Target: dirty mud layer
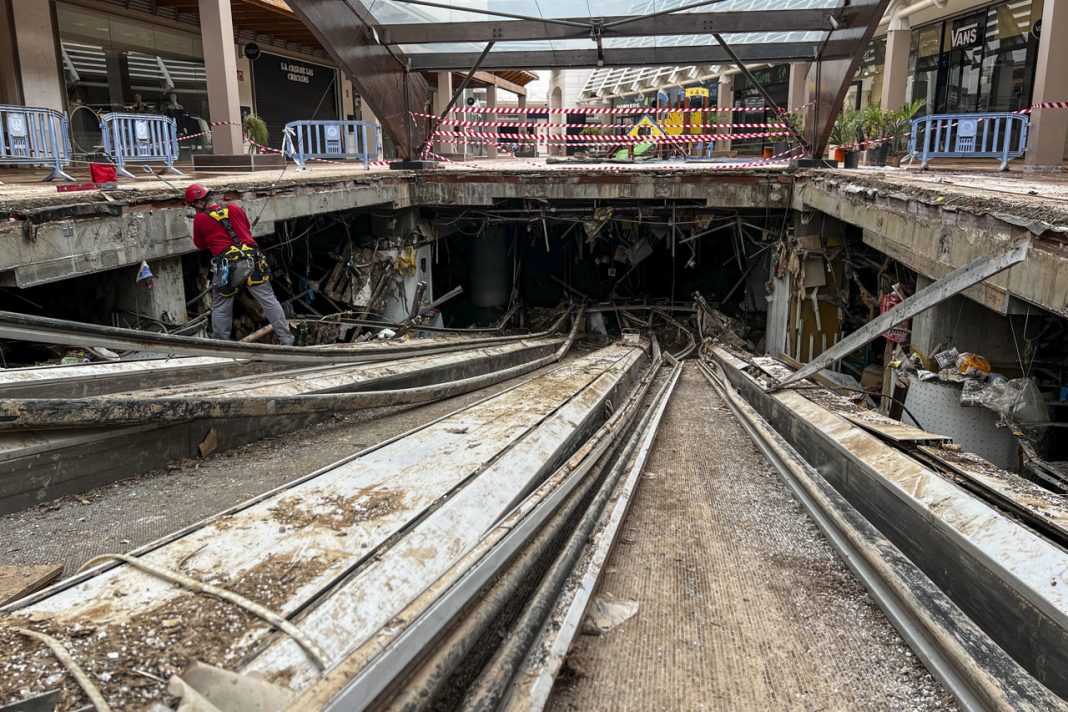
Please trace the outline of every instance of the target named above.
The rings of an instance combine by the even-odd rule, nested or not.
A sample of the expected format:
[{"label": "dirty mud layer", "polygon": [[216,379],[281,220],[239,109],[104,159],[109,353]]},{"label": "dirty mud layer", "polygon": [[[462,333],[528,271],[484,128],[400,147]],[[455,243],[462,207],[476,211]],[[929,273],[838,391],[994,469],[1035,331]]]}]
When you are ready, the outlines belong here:
[{"label": "dirty mud layer", "polygon": [[720,400],[691,365],[686,367],[669,406],[620,538],[606,568],[602,593],[639,604],[637,615],[599,637],[579,636],[548,706],[555,712],[598,710],[954,710],[953,700],[931,677],[835,553]]},{"label": "dirty mud layer", "polygon": [[[58,710],[77,710],[90,703],[80,687],[63,669],[45,645],[8,629],[11,624],[45,633],[59,640],[91,678],[114,710],[146,709],[165,696],[166,680],[197,661],[232,669],[246,651],[234,645],[250,628],[262,624],[259,618],[232,604],[206,595],[184,591],[181,595],[160,606],[148,609],[121,623],[100,624],[95,616],[86,613],[72,618],[52,618],[40,614],[16,615],[0,620],[0,648],[6,652],[0,663],[0,704],[57,688],[61,689]],[[298,561],[273,556],[239,577],[213,583],[270,609],[275,609],[288,595],[326,569],[331,562],[320,558]]]}]

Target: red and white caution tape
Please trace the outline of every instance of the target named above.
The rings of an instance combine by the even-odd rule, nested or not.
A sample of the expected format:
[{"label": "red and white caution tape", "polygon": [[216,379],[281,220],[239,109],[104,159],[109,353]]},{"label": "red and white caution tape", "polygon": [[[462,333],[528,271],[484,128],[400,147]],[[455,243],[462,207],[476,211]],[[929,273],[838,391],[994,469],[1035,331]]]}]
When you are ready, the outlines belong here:
[{"label": "red and white caution tape", "polygon": [[[583,128],[587,127],[604,128],[620,128],[619,126],[609,125],[563,122],[513,121],[486,121],[482,120],[472,121],[451,118],[441,119],[434,115],[412,112],[413,116],[421,118],[434,119],[441,126],[519,128]],[[785,123],[701,123],[699,124],[684,124],[688,128],[787,128]]]},{"label": "red and white caution tape", "polygon": [[1022,114],[1028,114],[1035,110],[1044,109],[1068,109],[1068,101],[1051,101],[1049,102],[1038,102],[1024,109],[1019,110],[1013,113]]},{"label": "red and white caution tape", "polygon": [[618,136],[577,135],[573,136],[553,135],[543,136],[478,132],[436,131],[431,135],[431,139],[450,143],[461,142],[466,139],[485,139],[491,141],[506,140],[510,143],[562,144],[571,146],[617,144],[644,144],[649,143],[675,145],[784,136],[789,136],[791,132],[783,131],[748,133],[712,134],[697,134],[673,136],[632,136],[628,135]]},{"label": "red and white caution tape", "polygon": [[499,114],[542,114],[559,115],[563,114],[584,115],[633,115],[656,114],[717,112],[721,113],[730,112],[774,112],[774,110],[766,107],[739,107],[679,108],[617,108],[595,107],[565,107],[543,108],[517,107],[499,107],[455,107],[451,111],[458,113]]}]

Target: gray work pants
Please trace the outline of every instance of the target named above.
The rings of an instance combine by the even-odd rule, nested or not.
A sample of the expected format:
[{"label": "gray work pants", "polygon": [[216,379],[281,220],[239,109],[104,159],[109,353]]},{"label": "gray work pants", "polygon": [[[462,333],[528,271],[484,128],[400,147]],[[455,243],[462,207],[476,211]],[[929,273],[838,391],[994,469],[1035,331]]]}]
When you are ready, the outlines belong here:
[{"label": "gray work pants", "polygon": [[[244,285],[260,305],[265,316],[273,327],[279,342],[283,345],[292,345],[294,340],[281,305],[274,294],[269,282],[255,285]],[[222,297],[213,289],[211,318],[212,330],[212,338],[220,340],[229,340],[231,334],[234,303],[236,294],[230,297]]]}]

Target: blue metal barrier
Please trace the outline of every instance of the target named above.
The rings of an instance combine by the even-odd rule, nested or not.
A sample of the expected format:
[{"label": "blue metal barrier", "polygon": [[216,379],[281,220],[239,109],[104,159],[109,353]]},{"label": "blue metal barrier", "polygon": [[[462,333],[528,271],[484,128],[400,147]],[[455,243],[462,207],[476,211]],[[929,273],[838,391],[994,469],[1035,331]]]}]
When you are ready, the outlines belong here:
[{"label": "blue metal barrier", "polygon": [[331,160],[355,159],[363,162],[365,169],[369,169],[370,162],[381,154],[381,138],[380,127],[373,122],[349,120],[301,120],[287,123],[284,129],[284,152],[293,158],[300,170],[304,170],[306,161],[315,158]]},{"label": "blue metal barrier", "polygon": [[169,172],[175,175],[183,175],[173,165],[179,154],[179,145],[177,139],[177,125],[175,120],[167,116],[129,113],[109,113],[100,118],[105,153],[115,164],[118,173],[131,178],[136,177],[125,168],[126,161],[144,162],[161,161],[165,163]]},{"label": "blue metal barrier", "polygon": [[0,105],[0,164],[51,164],[52,172],[43,180],[50,181],[58,177],[70,181],[75,180],[63,170],[63,166],[71,160],[72,149],[69,137],[67,114],[50,109],[7,105]]},{"label": "blue metal barrier", "polygon": [[1009,160],[1023,155],[1026,151],[1029,120],[1026,115],[1011,113],[968,113],[964,114],[940,114],[921,117],[912,120],[909,152],[921,161],[923,170],[927,169],[930,158],[995,158],[1001,161],[999,171],[1007,170]]}]

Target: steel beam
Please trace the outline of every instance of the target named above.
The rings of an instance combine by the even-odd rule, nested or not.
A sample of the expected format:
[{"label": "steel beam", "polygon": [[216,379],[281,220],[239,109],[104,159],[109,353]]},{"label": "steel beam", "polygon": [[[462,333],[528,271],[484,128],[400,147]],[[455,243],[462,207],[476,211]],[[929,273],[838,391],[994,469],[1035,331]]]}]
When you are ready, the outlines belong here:
[{"label": "steel beam", "polygon": [[409,111],[426,112],[429,105],[430,88],[423,76],[406,71],[406,58],[403,53],[378,43],[368,22],[371,18],[361,3],[354,0],[292,0],[288,5],[331,56],[347,73],[357,92],[377,117],[384,131],[393,141],[402,157],[411,158],[426,139],[424,127],[411,121]]},{"label": "steel beam", "polygon": [[[732,59],[719,47],[696,45],[692,46],[659,47],[606,48],[600,61],[596,48],[576,50],[500,51],[490,53],[482,66],[488,70],[571,68],[608,66],[612,67],[705,64],[724,64]],[[731,45],[741,60],[751,63],[785,61],[814,61],[820,50],[820,44],[812,42],[786,42]],[[477,60],[478,53],[456,53],[436,52],[409,55],[413,69],[423,71],[466,70]],[[824,56],[841,56],[851,51],[853,44],[835,41],[828,44],[824,51]]]},{"label": "steel beam", "polygon": [[[699,367],[758,447],[783,478],[831,544],[866,587],[892,623],[932,673],[956,698],[961,710],[1034,710],[1063,708],[1063,701],[1026,671],[985,627],[983,617],[1012,618],[1020,641],[1032,645],[1032,637],[1051,636],[1049,651],[1059,650],[1057,626],[1014,617],[1023,606],[995,582],[1003,566],[1039,569],[1038,557],[1028,563],[1030,537],[996,515],[976,516],[974,512],[953,517],[973,532],[997,528],[1004,553],[991,569],[971,558],[966,541],[939,538],[936,525],[954,509],[968,507],[968,496],[932,473],[931,499],[938,499],[938,509],[924,514],[909,506],[909,496],[928,497],[922,474],[912,474],[894,496],[886,496],[881,473],[910,460],[885,445],[882,457],[858,441],[866,436],[856,432],[845,434],[839,423],[831,436],[826,428],[836,417],[796,393],[764,394],[756,381],[741,370],[746,366],[721,348],[711,350],[715,371],[701,363]],[[960,603],[961,596],[986,600],[979,617]],[[1057,675],[1063,667],[1046,660],[1045,666]],[[792,406],[803,403],[807,411],[798,413]],[[926,554],[916,558],[916,547]],[[968,572],[956,579],[961,568]],[[1028,585],[1017,579],[1020,589]]]},{"label": "steel beam", "polygon": [[812,157],[821,158],[827,147],[834,121],[841,110],[847,92],[862,61],[863,51],[871,41],[879,22],[890,4],[890,0],[857,0],[848,4],[832,25],[838,28],[831,33],[828,44],[823,47],[810,67],[806,80],[806,92],[813,103],[803,109],[801,113],[812,150]]},{"label": "steel beam", "polygon": [[[671,36],[714,33],[762,32],[773,26],[778,31],[829,30],[828,19],[837,10],[826,8],[755,12],[740,11],[680,13],[649,18],[605,17],[602,37]],[[417,44],[465,42],[590,39],[589,18],[569,18],[570,23],[584,22],[588,27],[577,27],[531,20],[500,20],[465,22],[417,23],[378,25],[379,38],[386,44]],[[610,26],[614,21],[633,20],[622,25]]]},{"label": "steel beam", "polygon": [[[568,349],[575,334],[569,336],[517,344],[519,349],[496,353],[491,350],[463,352],[467,368],[448,359],[440,366],[430,366],[422,376],[431,383],[412,387],[366,390],[374,386],[364,374],[366,366],[345,367],[344,372],[302,379],[294,371],[290,383],[270,384],[258,388],[247,379],[240,379],[244,390],[218,393],[199,395],[194,391],[174,395],[133,393],[80,399],[58,398],[0,399],[0,428],[62,428],[173,422],[204,419],[258,417],[348,412],[369,408],[426,403],[466,393],[517,377],[557,361]],[[378,377],[381,386],[390,381],[389,377]],[[426,363],[422,360],[406,359],[414,365]]]},{"label": "steel beam", "polygon": [[[530,338],[534,335],[439,341],[428,339],[400,345],[373,343],[341,348],[298,347],[222,341],[73,322],[57,319],[0,311],[0,338],[77,346],[99,346],[122,350],[160,352],[170,354],[290,362],[351,363],[426,354]],[[537,335],[545,335],[556,329],[564,320],[566,313],[550,329]]]},{"label": "steel beam", "polygon": [[1030,248],[1030,241],[1024,240],[998,255],[981,257],[958,268],[945,277],[922,289],[840,341],[778,384],[775,388],[781,388],[813,375],[817,372],[865,345],[893,326],[905,321],[974,285],[1024,260]]}]

